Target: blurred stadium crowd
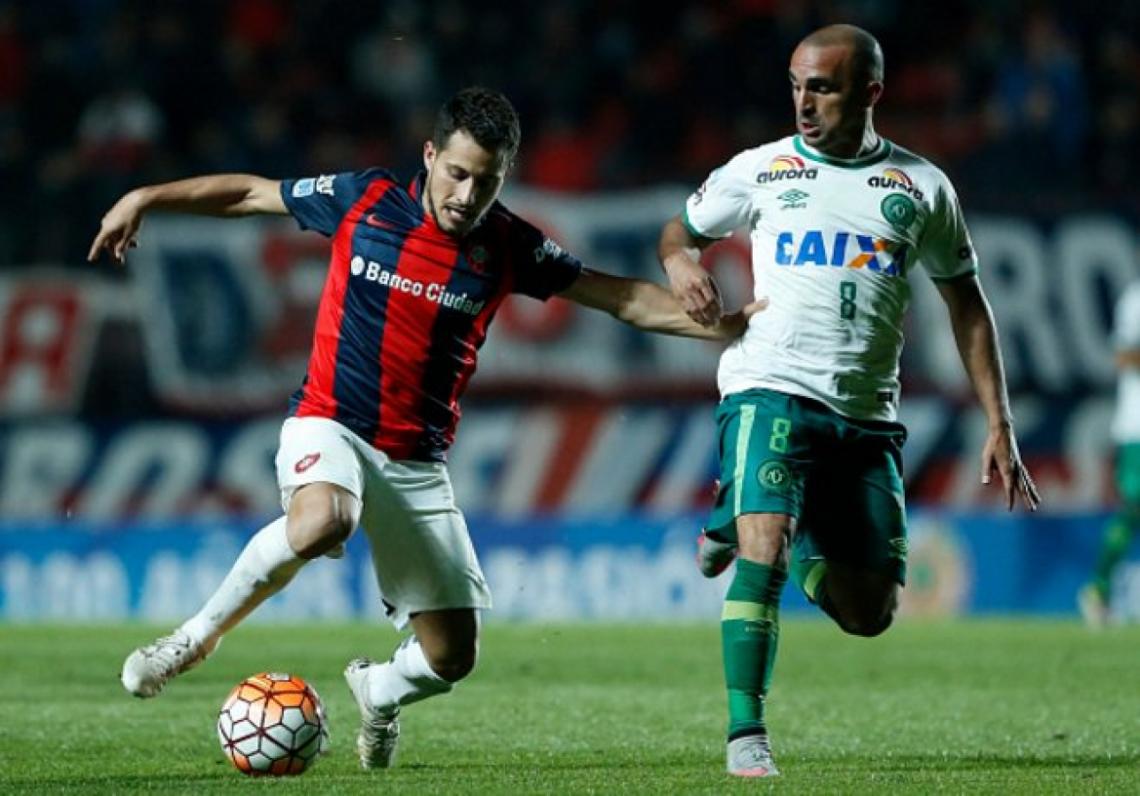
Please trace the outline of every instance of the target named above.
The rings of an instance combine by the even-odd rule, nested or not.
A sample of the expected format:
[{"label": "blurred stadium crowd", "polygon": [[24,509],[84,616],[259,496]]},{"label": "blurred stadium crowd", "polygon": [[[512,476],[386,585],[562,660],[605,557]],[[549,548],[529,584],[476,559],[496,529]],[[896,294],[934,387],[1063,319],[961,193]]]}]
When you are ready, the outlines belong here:
[{"label": "blurred stadium crowd", "polygon": [[78,265],[102,211],[124,190],[138,184],[204,172],[242,170],[278,177],[377,164],[411,175],[438,102],[464,83],[481,82],[503,89],[520,107],[525,132],[518,177],[530,186],[573,192],[673,183],[691,185],[734,152],[792,130],[785,67],[794,43],[819,22],[853,21],[875,32],[886,51],[888,95],[877,117],[883,133],[932,157],[949,170],[971,210],[1022,208],[1049,213],[1098,206],[1133,215],[1140,205],[1135,187],[1140,177],[1140,3],[950,1],[933,4],[888,0],[735,0],[723,3],[642,3],[631,0],[555,0],[524,6],[512,2],[280,0],[205,0],[188,4],[139,0],[0,1],[0,183],[0,267],[52,261]]}]

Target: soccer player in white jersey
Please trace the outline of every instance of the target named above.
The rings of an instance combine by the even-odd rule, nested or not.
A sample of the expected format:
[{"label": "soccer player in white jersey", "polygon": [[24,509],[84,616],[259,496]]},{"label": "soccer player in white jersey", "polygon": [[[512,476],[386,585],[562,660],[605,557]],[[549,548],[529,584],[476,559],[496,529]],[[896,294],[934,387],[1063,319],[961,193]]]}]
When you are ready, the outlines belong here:
[{"label": "soccer player in white jersey", "polygon": [[934,279],[946,303],[961,357],[990,425],[980,464],[983,484],[999,472],[1010,510],[1017,496],[1032,510],[1040,497],[1018,453],[992,314],[977,278],[977,260],[952,185],[934,165],[876,134],[871,115],[883,92],[883,60],[877,40],[858,27],[837,25],[819,29],[802,40],[792,55],[789,74],[798,134],[742,152],[713,173],[662,231],[658,253],[676,295],[694,320],[712,323],[720,312],[719,289],[698,262],[702,248],[744,226],[750,230],[755,291],[770,297],[768,312],[752,317],[747,333],[722,354],[718,378],[722,400],[717,412],[722,476],[698,560],[705,575],[714,575],[738,557],[722,612],[723,657],[729,708],[727,769],[739,776],[775,776],[763,711],[777,646],[779,598],[788,575],[847,633],[875,637],[890,626],[904,579],[907,539],[900,451],[907,432],[896,420],[903,317],[909,300],[909,281],[921,267]]},{"label": "soccer player in white jersey", "polygon": [[1111,434],[1116,445],[1116,476],[1120,505],[1105,531],[1093,579],[1078,595],[1078,603],[1086,623],[1097,629],[1108,623],[1110,611],[1111,584],[1114,572],[1127,553],[1134,537],[1140,529],[1140,281],[1132,283],[1117,302],[1114,320],[1114,341],[1119,378],[1116,410]]}]

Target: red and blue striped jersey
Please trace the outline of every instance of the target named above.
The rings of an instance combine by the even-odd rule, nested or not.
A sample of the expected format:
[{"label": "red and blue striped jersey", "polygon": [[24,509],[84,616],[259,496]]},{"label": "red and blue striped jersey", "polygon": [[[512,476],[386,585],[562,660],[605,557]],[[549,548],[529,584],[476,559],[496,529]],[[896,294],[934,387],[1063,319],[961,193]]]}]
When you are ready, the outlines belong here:
[{"label": "red and blue striped jersey", "polygon": [[303,229],[313,229],[333,239],[329,267],[321,298],[307,375],[290,402],[291,415],[333,418],[396,460],[444,461],[460,416],[459,399],[475,369],[477,354],[498,307],[509,293],[516,292],[544,300],[572,285],[583,265],[537,229],[495,202],[478,226],[461,239],[445,234],[421,205],[422,172],[406,189],[386,170],[372,170],[282,181],[281,194],[287,208]]}]

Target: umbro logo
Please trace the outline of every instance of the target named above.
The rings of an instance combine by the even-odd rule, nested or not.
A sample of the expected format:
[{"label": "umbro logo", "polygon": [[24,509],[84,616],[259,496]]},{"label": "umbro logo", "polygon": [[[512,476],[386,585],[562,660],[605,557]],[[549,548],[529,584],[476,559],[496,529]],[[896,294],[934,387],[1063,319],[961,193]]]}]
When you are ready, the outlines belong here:
[{"label": "umbro logo", "polygon": [[786,209],[805,208],[807,204],[803,201],[810,197],[809,193],[795,189],[790,189],[780,194],[777,198],[783,202],[781,209]]},{"label": "umbro logo", "polygon": [[294,466],[295,473],[299,474],[304,472],[316,463],[322,455],[318,452],[308,454],[296,462]]}]

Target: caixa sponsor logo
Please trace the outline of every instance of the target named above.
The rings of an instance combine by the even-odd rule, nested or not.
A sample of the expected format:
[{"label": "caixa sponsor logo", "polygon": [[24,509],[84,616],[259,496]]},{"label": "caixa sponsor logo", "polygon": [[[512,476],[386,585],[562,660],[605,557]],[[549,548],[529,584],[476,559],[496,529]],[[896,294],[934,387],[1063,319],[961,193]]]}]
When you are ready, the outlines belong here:
[{"label": "caixa sponsor logo", "polygon": [[777,235],[775,250],[775,264],[781,266],[797,266],[812,265],[865,269],[888,276],[904,276],[909,246],[904,243],[866,235],[841,231],[826,237],[821,230],[807,230],[798,240],[795,232],[783,231]]},{"label": "caixa sponsor logo", "polygon": [[881,176],[870,177],[867,182],[868,186],[875,188],[881,188],[891,190],[900,190],[906,193],[919,202],[923,201],[924,195],[923,191],[914,185],[911,177],[899,168],[886,168]]},{"label": "caixa sponsor logo", "polygon": [[758,184],[765,184],[773,182],[804,179],[813,180],[818,177],[818,168],[807,168],[803,159],[793,155],[781,155],[772,159],[768,170],[759,174],[756,179]]},{"label": "caixa sponsor logo", "polygon": [[448,290],[444,284],[435,282],[424,282],[406,277],[384,269],[380,263],[355,255],[350,262],[350,269],[353,276],[362,277],[366,280],[394,291],[422,298],[445,307],[474,316],[480,312],[486,304],[485,300],[474,300],[466,293],[457,294]]}]

